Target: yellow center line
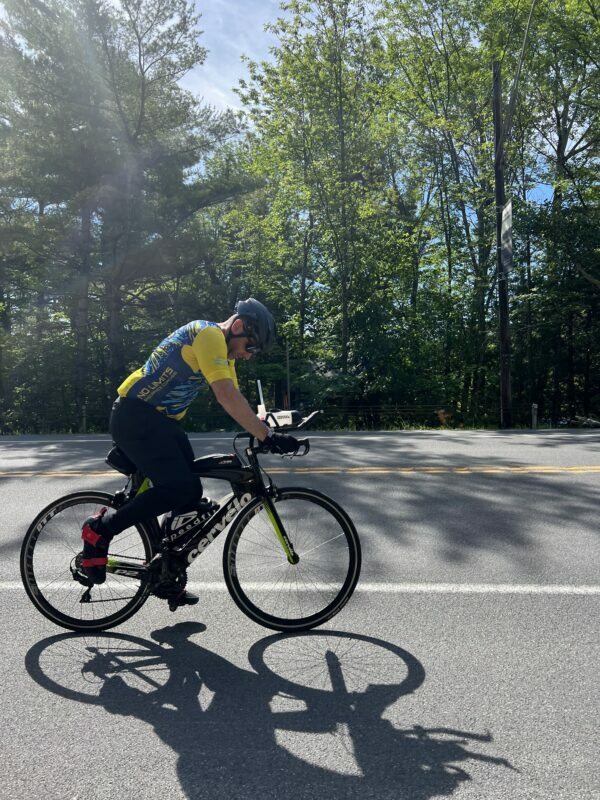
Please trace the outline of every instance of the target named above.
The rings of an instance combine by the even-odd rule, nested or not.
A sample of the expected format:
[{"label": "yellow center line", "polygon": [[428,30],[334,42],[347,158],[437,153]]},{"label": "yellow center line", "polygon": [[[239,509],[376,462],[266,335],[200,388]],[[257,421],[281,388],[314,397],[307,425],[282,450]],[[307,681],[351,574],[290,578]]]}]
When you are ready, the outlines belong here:
[{"label": "yellow center line", "polygon": [[[426,466],[404,467],[380,466],[348,467],[276,467],[267,469],[268,474],[279,475],[335,475],[339,474],[354,475],[387,475],[391,474],[404,475],[453,474],[457,475],[488,474],[600,474],[600,465],[562,466],[533,465],[529,466],[504,466],[482,465],[453,467],[447,466]],[[91,477],[119,477],[117,472],[110,470],[88,470],[5,470],[0,472],[0,478],[50,477],[54,478]]]}]

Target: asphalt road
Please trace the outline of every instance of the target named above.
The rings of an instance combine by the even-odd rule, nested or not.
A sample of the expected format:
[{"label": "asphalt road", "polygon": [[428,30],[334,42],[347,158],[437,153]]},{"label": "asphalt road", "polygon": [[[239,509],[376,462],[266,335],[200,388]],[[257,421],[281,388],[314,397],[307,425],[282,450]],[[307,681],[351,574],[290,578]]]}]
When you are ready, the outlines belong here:
[{"label": "asphalt road", "polygon": [[[424,432],[389,434],[315,434],[310,455],[292,462],[268,456],[264,464],[280,484],[313,486],[340,500],[354,520],[363,544],[363,570],[356,596],[324,630],[297,637],[275,636],[246,619],[219,585],[221,538],[196,563],[189,576],[201,594],[200,605],[171,614],[163,602],[152,598],[135,618],[105,635],[80,637],[55,627],[31,606],[20,585],[17,556],[29,520],[49,501],[80,488],[118,489],[122,480],[102,463],[110,442],[104,437],[6,437],[0,440],[0,579],[3,656],[1,662],[0,798],[178,798],[371,798],[425,800],[437,797],[551,800],[600,798],[598,755],[598,485],[600,481],[600,436],[592,431],[536,433]],[[191,436],[197,455],[231,449],[228,435]],[[208,494],[219,496],[221,486],[208,484]]]}]

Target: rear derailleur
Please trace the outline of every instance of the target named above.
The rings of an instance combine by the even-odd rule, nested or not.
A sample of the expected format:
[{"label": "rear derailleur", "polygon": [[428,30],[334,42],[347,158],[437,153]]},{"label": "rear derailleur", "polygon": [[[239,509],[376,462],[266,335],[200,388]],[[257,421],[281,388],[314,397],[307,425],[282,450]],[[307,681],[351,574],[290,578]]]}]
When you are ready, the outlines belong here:
[{"label": "rear derailleur", "polygon": [[86,590],[81,597],[79,603],[91,603],[91,590],[94,585],[93,581],[91,581],[84,571],[81,563],[83,558],[83,552],[80,552],[71,560],[70,567],[72,578],[86,588]]}]

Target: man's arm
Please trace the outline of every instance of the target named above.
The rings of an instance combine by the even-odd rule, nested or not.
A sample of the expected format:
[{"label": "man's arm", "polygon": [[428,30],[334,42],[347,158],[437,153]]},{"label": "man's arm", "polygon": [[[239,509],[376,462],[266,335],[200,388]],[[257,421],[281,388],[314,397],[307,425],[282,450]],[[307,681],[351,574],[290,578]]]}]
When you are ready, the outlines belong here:
[{"label": "man's arm", "polygon": [[216,398],[219,403],[226,412],[247,431],[260,441],[264,441],[268,435],[270,430],[268,426],[259,420],[246,399],[236,387],[231,379],[220,379],[210,384]]}]

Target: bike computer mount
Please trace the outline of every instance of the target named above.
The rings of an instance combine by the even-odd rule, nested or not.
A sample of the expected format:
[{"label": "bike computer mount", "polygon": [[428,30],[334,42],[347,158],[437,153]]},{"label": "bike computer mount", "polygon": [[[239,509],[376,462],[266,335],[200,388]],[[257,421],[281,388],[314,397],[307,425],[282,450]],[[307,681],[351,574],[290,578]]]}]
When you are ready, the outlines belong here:
[{"label": "bike computer mount", "polygon": [[322,411],[315,411],[303,418],[298,410],[285,410],[273,409],[267,412],[264,401],[261,382],[259,379],[257,383],[259,398],[259,403],[257,413],[258,417],[274,430],[283,431],[297,430],[302,428],[312,419]]},{"label": "bike computer mount", "polygon": [[301,414],[296,410],[281,410],[273,409],[259,416],[269,427],[276,431],[282,432],[301,429],[307,425],[309,421],[322,412],[318,410],[311,413],[306,417],[302,418]]}]

